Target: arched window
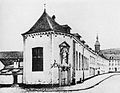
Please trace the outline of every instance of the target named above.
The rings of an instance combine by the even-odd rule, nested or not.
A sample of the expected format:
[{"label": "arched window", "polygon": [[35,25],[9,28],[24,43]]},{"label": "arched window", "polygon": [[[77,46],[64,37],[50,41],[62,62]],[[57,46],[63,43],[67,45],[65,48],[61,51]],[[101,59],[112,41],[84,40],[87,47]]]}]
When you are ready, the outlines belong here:
[{"label": "arched window", "polygon": [[43,71],[43,47],[34,47],[36,48],[32,48],[32,71]]}]

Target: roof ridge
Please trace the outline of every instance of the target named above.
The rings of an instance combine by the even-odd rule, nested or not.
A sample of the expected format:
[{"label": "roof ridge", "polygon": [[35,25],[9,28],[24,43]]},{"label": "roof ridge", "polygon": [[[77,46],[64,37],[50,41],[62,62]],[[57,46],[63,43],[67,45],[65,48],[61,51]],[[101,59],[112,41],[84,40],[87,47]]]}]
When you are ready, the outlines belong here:
[{"label": "roof ridge", "polygon": [[53,30],[52,24],[50,22],[47,16],[47,20],[49,25],[52,30]]}]

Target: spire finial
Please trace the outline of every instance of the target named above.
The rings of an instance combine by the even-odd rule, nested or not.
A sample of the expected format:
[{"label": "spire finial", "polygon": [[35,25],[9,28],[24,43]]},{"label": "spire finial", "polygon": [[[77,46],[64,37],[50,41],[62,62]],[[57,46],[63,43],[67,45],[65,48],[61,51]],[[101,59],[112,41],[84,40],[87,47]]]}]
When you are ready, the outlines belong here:
[{"label": "spire finial", "polygon": [[97,40],[98,42],[98,33],[96,38]]},{"label": "spire finial", "polygon": [[44,0],[44,11],[46,11],[46,0]]}]

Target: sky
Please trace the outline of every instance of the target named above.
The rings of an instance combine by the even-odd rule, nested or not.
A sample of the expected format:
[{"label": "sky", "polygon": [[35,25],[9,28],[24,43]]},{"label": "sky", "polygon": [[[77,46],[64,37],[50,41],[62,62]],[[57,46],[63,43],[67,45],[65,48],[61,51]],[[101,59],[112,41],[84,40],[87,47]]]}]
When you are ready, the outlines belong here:
[{"label": "sky", "polygon": [[54,15],[56,16],[56,20],[59,24],[63,25],[67,24],[72,28],[71,33],[79,33],[82,37],[81,39],[85,40],[88,45],[92,48],[94,49],[94,45],[96,40],[97,33],[99,37],[99,41],[101,45],[101,49],[118,48],[120,48],[120,1],[118,0],[45,0],[0,0],[0,51],[22,51],[23,49],[23,39],[21,34],[28,31],[35,23],[40,17],[42,14],[44,10],[44,4],[46,1],[46,8],[47,12],[50,16]]}]

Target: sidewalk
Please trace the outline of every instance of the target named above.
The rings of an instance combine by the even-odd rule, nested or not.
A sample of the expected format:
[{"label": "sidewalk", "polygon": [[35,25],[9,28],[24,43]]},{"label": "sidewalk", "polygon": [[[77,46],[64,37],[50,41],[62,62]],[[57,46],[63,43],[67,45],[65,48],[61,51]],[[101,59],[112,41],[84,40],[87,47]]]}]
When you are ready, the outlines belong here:
[{"label": "sidewalk", "polygon": [[[40,89],[41,91],[49,91],[49,92],[52,91],[53,92],[54,91],[54,92],[58,92],[58,91],[80,91],[80,90],[86,90],[86,89],[94,88],[95,86],[99,85],[102,82],[115,75],[120,75],[120,73],[108,73],[108,74],[99,75],[92,78],[91,79],[89,79],[80,84],[72,85],[71,86],[57,87],[58,88],[42,89],[42,90]],[[39,89],[35,89],[35,90],[39,90]],[[34,89],[33,90],[34,90]]]}]

